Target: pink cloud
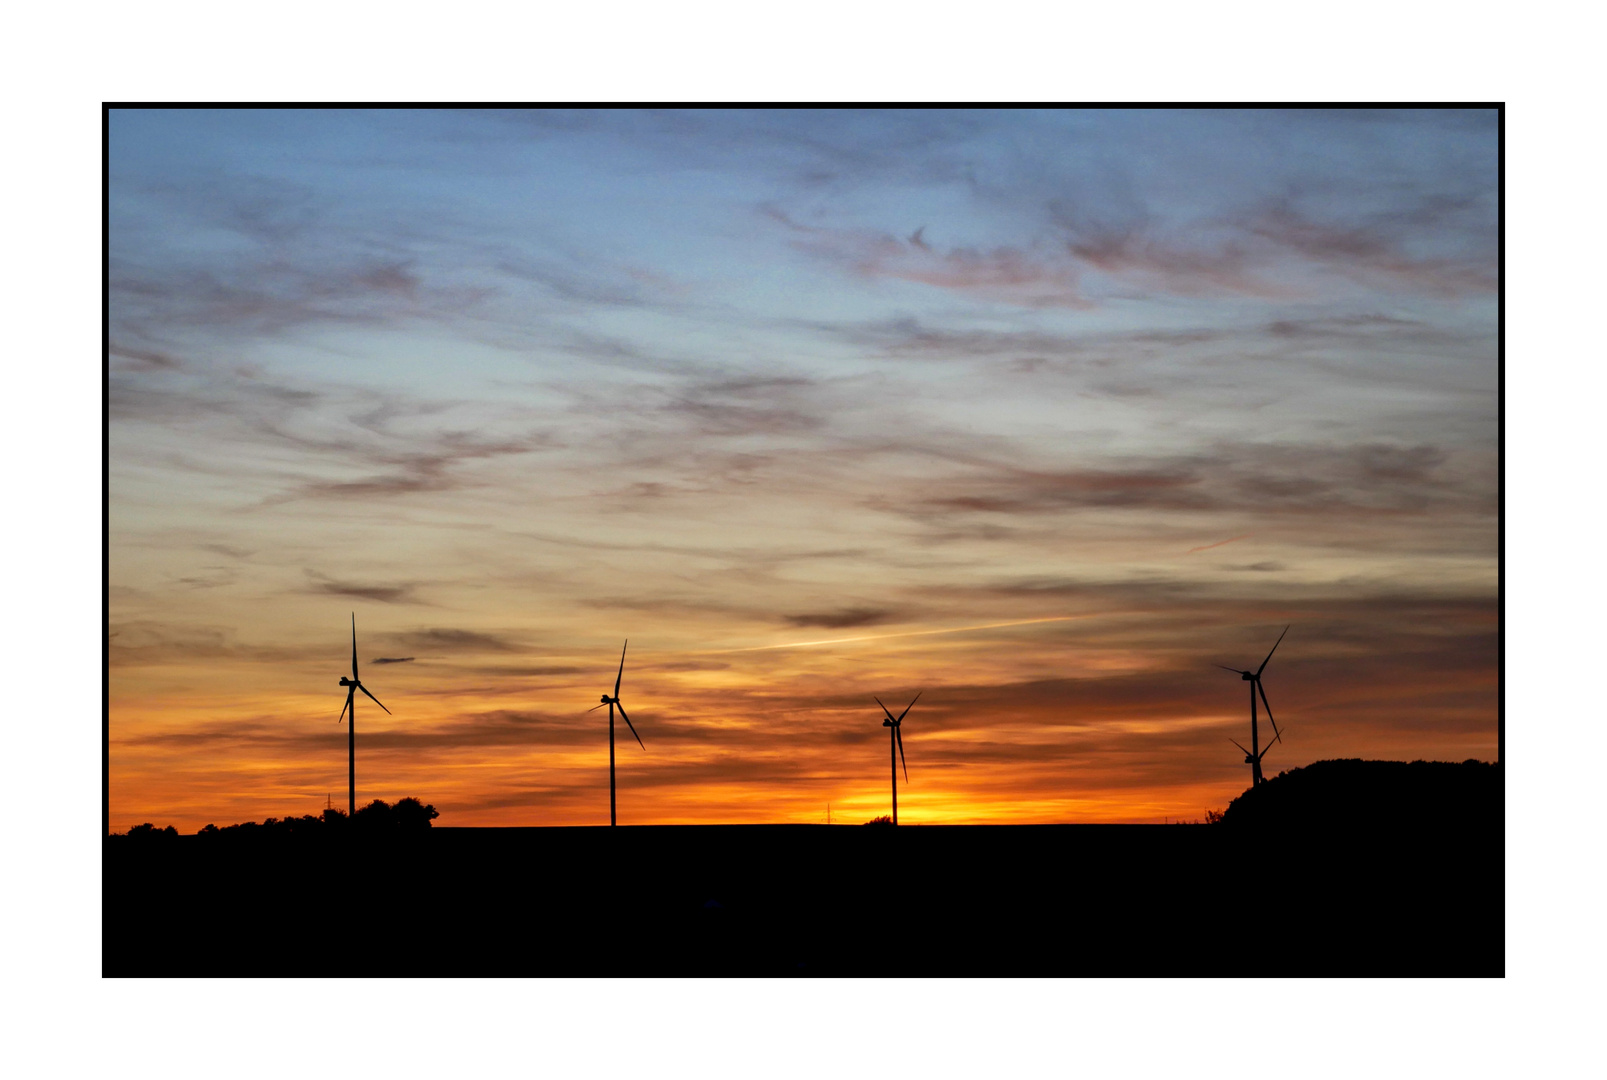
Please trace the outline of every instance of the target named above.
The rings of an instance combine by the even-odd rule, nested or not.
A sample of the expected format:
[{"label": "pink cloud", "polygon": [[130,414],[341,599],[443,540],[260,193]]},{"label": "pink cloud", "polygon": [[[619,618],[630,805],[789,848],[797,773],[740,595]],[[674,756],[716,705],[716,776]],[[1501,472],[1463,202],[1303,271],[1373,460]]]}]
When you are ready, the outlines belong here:
[{"label": "pink cloud", "polygon": [[924,226],[907,239],[868,231],[830,229],[800,224],[776,208],[766,208],[766,214],[793,232],[795,244],[804,250],[840,264],[862,277],[904,280],[1027,307],[1091,308],[1095,305],[1080,289],[1080,272],[1075,265],[1017,248],[1003,246],[985,250],[969,248],[937,249],[923,238]]}]

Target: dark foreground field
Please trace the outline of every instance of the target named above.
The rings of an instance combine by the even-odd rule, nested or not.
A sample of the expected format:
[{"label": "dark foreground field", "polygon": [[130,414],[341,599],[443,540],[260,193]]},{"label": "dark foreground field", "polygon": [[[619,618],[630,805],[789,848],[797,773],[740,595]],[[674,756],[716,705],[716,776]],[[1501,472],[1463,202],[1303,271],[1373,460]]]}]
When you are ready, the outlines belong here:
[{"label": "dark foreground field", "polygon": [[384,840],[336,835],[308,839],[176,837],[137,845],[115,837],[107,848],[106,975],[1037,975],[1041,976],[1372,975],[1501,976],[1504,972],[1502,852],[1500,834],[1445,821],[1377,832],[1265,830],[1215,826],[1071,826],[877,827],[762,826],[487,829],[438,828]]}]

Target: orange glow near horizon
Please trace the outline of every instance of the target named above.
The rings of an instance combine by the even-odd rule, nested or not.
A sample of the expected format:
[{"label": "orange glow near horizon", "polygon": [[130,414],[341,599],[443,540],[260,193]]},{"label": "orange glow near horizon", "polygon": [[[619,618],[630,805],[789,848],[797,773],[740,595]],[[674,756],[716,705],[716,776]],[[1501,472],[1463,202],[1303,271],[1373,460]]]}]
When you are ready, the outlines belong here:
[{"label": "orange glow near horizon", "polygon": [[[620,824],[807,823],[857,823],[890,812],[888,739],[874,696],[898,713],[922,689],[903,729],[910,779],[899,778],[900,821],[909,824],[1078,822],[1097,823],[1197,820],[1237,796],[1247,778],[1229,738],[1249,742],[1237,683],[1196,669],[1182,674],[1198,700],[1165,701],[1180,674],[1157,672],[1155,700],[1143,700],[1144,654],[1083,648],[1074,679],[1057,678],[1033,631],[1067,618],[1005,621],[1017,638],[978,648],[996,623],[944,630],[855,636],[843,655],[771,653],[757,670],[695,667],[717,650],[674,652],[632,647],[621,693],[647,749],[639,748],[620,719],[616,733]],[[358,801],[416,796],[440,809],[439,825],[579,825],[607,823],[607,712],[590,706],[613,684],[606,652],[543,653],[530,667],[560,673],[518,676],[451,661],[363,665],[364,682],[393,712],[389,716],[358,696]],[[347,656],[273,669],[227,662],[206,672],[216,685],[204,692],[177,667],[141,668],[138,690],[122,670],[114,677],[112,798],[114,831],[148,820],[192,833],[203,825],[320,813],[327,795],[346,806],[346,731],[334,721],[344,699],[336,681]],[[1268,770],[1349,753],[1344,740],[1345,690],[1303,678],[1311,667],[1292,650],[1269,683],[1289,735],[1267,758]],[[1492,757],[1493,739],[1476,734],[1447,754],[1443,740],[1378,746],[1369,756]],[[916,657],[907,639],[978,631],[964,657]],[[1022,698],[984,703],[978,686],[1036,673]],[[1079,697],[1093,687],[1122,686],[1110,700]],[[924,670],[927,681],[899,683],[903,666]],[[777,655],[808,656],[804,665],[776,665]],[[328,682],[320,695],[288,684]],[[751,656],[751,647],[718,653]]]}]

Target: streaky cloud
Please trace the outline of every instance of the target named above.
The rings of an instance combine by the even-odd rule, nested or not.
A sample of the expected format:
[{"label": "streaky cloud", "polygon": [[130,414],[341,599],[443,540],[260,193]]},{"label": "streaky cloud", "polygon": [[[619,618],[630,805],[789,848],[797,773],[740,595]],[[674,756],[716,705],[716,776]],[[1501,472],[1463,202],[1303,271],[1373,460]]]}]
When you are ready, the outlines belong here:
[{"label": "streaky cloud", "polygon": [[454,628],[429,628],[392,635],[397,639],[418,648],[451,653],[504,653],[518,650],[517,644],[506,638],[491,634]]},{"label": "streaky cloud", "polygon": [[859,277],[903,280],[1024,307],[1088,309],[1096,305],[1082,290],[1078,268],[1046,254],[1005,246],[984,250],[960,247],[939,251],[925,240],[919,230],[906,239],[883,233],[800,224],[778,207],[766,206],[763,214],[787,228],[798,248],[841,267]]},{"label": "streaky cloud", "polygon": [[408,603],[422,603],[415,597],[416,583],[387,584],[344,581],[332,578],[308,568],[306,575],[315,581],[306,591],[322,595],[343,596],[389,604]]},{"label": "streaky cloud", "polygon": [[896,614],[892,610],[868,607],[851,607],[831,611],[783,615],[784,622],[796,627],[846,628],[871,625],[888,621]]}]

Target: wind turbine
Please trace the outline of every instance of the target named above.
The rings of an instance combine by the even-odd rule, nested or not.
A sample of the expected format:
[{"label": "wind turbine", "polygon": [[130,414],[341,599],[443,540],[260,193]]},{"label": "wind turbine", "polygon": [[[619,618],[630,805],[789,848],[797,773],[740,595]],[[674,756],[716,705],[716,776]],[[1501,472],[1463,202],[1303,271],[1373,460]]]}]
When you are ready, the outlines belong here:
[{"label": "wind turbine", "polygon": [[360,683],[358,676],[358,664],[355,634],[355,613],[352,617],[352,674],[350,679],[343,677],[339,680],[339,685],[348,688],[348,696],[337,724],[350,713],[348,728],[349,768],[349,820],[354,821],[356,808],[355,802],[355,692],[360,690],[384,710],[389,715],[389,710]]},{"label": "wind turbine", "polygon": [[906,709],[895,718],[879,698],[874,698],[887,716],[882,725],[890,729],[890,749],[892,784],[892,818],[894,826],[898,823],[897,798],[897,777],[900,763],[904,763],[905,778],[908,783],[907,769],[901,739],[901,723],[905,716],[923,691],[917,694]]},{"label": "wind turbine", "polygon": [[1252,766],[1252,787],[1264,782],[1261,766],[1261,759],[1266,751],[1258,747],[1257,698],[1258,693],[1274,729],[1275,737],[1268,745],[1268,750],[1273,743],[1282,740],[1262,685],[1261,675],[1289,628],[1287,624],[1266,658],[1254,672],[1232,668],[1219,664],[1215,666],[1238,673],[1244,681],[1250,682],[1250,692],[1252,739],[1252,748],[1246,752],[1246,763]]},{"label": "wind turbine", "polygon": [[628,645],[628,638],[622,651],[620,665],[612,697],[605,693],[601,698],[601,702],[586,712],[594,711],[605,704],[609,706],[610,797],[610,826],[617,825],[616,802],[614,728],[614,713],[616,706],[641,747],[645,750],[645,746],[630,721],[619,698],[625,652]]},{"label": "wind turbine", "polygon": [[1259,772],[1261,760],[1274,744],[1281,741],[1281,731],[1278,731],[1273,739],[1265,747],[1261,748],[1258,754],[1253,754],[1232,738],[1228,740],[1246,754],[1245,763],[1253,766]]}]

